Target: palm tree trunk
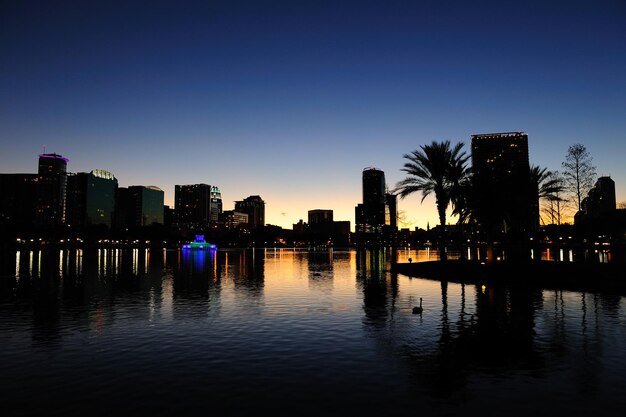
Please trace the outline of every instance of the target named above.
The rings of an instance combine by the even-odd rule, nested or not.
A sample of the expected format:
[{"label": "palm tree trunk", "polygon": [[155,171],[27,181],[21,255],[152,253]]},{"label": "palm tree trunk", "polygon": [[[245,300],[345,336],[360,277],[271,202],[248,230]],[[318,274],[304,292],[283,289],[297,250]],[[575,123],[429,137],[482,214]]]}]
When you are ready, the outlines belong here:
[{"label": "palm tree trunk", "polygon": [[441,229],[439,241],[439,252],[441,261],[447,261],[446,246],[446,211],[445,213],[446,206],[437,201],[437,207]]}]

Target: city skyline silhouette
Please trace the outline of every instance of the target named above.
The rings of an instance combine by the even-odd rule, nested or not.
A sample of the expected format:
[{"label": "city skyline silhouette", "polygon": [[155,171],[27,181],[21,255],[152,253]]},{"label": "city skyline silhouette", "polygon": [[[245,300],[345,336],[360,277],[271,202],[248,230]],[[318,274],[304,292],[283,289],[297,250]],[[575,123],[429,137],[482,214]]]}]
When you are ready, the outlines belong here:
[{"label": "city skyline silhouette", "polygon": [[[215,183],[221,190],[225,206],[248,195],[261,195],[267,203],[267,223],[289,228],[313,208],[333,208],[336,218],[354,221],[354,205],[360,201],[361,169],[372,165],[384,171],[390,188],[401,178],[402,155],[432,141],[464,142],[468,150],[471,134],[522,130],[528,134],[530,162],[552,170],[560,169],[569,145],[580,142],[588,148],[600,175],[615,179],[617,202],[626,201],[626,171],[622,160],[626,150],[626,122],[620,113],[626,103],[625,6],[619,2],[485,2],[474,4],[359,2],[232,2],[190,3],[183,6],[165,2],[85,4],[33,2],[8,5],[4,14],[2,45],[6,64],[0,70],[0,132],[2,173],[34,171],[36,155],[44,149],[70,158],[70,172],[111,171],[123,185],[157,185],[165,191],[165,203],[174,206],[174,184]],[[398,203],[411,228],[438,224],[434,201],[413,196]]]}]

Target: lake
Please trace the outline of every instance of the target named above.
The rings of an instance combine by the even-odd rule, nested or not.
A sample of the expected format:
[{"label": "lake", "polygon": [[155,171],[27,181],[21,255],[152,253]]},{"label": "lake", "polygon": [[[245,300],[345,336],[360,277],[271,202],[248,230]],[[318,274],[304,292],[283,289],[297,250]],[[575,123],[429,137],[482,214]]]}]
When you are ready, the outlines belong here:
[{"label": "lake", "polygon": [[[389,251],[268,249],[184,253],[174,250],[104,248],[5,252],[0,263],[0,356],[1,398],[5,415],[107,415],[140,413],[155,416],[184,415],[352,415],[359,416],[418,415],[622,415],[626,409],[626,314],[623,296],[609,294],[455,284],[388,273],[392,256]],[[398,251],[397,259],[418,261],[436,258],[431,251]],[[411,313],[422,298],[423,314]]]}]

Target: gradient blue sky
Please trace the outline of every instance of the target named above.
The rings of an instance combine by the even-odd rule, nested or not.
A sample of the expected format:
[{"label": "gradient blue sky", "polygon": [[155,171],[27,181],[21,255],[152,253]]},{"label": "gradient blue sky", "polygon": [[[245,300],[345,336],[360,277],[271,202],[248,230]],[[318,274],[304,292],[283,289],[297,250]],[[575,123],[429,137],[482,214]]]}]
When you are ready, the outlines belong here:
[{"label": "gradient blue sky", "polygon": [[[611,175],[616,182],[618,202],[626,200],[626,11],[625,1],[295,1],[5,1],[0,5],[0,172],[35,172],[41,146],[70,158],[69,171],[76,172],[100,168],[114,172],[121,185],[156,185],[164,189],[166,203],[173,204],[174,184],[207,183],[221,187],[225,210],[234,207],[232,202],[257,193],[266,200],[266,222],[289,228],[313,208],[334,208],[336,219],[354,221],[354,207],[361,199],[361,171],[370,165],[384,170],[390,187],[402,178],[403,154],[434,140],[469,141],[471,134],[504,131],[525,131],[529,136],[531,163],[558,170],[569,145],[579,142],[588,146],[599,175]],[[423,227],[437,223],[433,201],[415,196],[399,202],[410,224]]]}]

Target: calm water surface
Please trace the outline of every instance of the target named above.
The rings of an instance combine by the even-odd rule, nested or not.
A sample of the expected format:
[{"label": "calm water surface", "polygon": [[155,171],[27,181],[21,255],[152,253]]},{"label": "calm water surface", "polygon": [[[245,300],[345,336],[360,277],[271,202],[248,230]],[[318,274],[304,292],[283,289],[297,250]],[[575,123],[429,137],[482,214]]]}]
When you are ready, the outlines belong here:
[{"label": "calm water surface", "polygon": [[[383,252],[274,250],[249,250],[186,254],[175,251],[132,249],[20,251],[2,255],[0,290],[0,398],[5,415],[107,415],[141,413],[152,415],[399,415],[624,415],[626,408],[626,315],[623,298],[618,295],[464,285],[412,278],[387,272],[391,256]],[[399,251],[399,259],[425,260],[433,253]],[[424,314],[411,314],[422,297]]]}]

